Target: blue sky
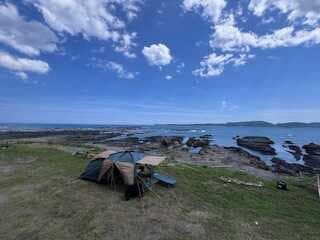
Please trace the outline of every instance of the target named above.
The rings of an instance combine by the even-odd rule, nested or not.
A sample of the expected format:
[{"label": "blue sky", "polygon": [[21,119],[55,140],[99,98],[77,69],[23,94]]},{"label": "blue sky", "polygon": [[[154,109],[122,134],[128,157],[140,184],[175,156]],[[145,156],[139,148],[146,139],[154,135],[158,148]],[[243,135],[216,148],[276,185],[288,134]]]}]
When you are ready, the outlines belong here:
[{"label": "blue sky", "polygon": [[174,0],[170,1],[124,0],[31,0],[15,1],[0,1],[0,122],[145,124],[160,123],[209,123],[250,120],[264,120],[274,122],[301,121],[320,121],[319,98],[320,83],[319,79],[320,31],[320,0],[292,0],[266,1],[246,0],[235,1],[219,0]]}]

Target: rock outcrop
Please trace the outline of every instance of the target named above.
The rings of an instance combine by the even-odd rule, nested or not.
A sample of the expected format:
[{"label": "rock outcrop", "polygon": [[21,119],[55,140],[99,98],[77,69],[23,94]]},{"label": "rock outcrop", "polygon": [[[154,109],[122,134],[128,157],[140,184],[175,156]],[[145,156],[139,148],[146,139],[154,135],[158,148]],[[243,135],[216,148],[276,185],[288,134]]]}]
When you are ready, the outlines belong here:
[{"label": "rock outcrop", "polygon": [[201,148],[209,146],[210,141],[209,140],[208,138],[202,137],[198,138],[192,137],[187,140],[186,145],[189,147],[197,148],[199,147],[203,147]]},{"label": "rock outcrop", "polygon": [[240,157],[243,158],[247,159],[249,160],[249,164],[261,169],[266,170],[270,170],[267,164],[262,160],[258,157],[253,155],[246,151],[240,148],[236,147],[224,147],[224,149],[228,150],[231,152],[239,154]]},{"label": "rock outcrop", "polygon": [[297,161],[299,161],[301,159],[302,155],[302,151],[300,147],[300,146],[297,145],[290,141],[285,141],[283,146],[286,150],[288,152],[292,154]]},{"label": "rock outcrop", "polygon": [[302,173],[305,175],[314,175],[315,172],[314,172],[313,168],[299,164],[293,163],[288,163],[285,161],[279,158],[274,158],[270,161],[274,164],[271,166],[273,167],[273,171],[277,173],[286,174],[293,176],[296,176]]},{"label": "rock outcrop", "polygon": [[303,161],[304,159],[305,165],[306,165],[310,167],[320,169],[320,146],[319,144],[309,143],[311,144],[304,145],[302,148],[306,151],[306,155],[303,156]]},{"label": "rock outcrop", "polygon": [[266,137],[259,137],[253,136],[249,136],[247,137],[237,138],[237,144],[242,147],[255,151],[256,151],[265,155],[276,155],[276,151],[271,145],[275,143],[270,139]]},{"label": "rock outcrop", "polygon": [[153,136],[144,138],[144,139],[145,142],[156,143],[160,144],[163,147],[169,147],[178,146],[182,145],[183,139],[183,137],[179,136]]},{"label": "rock outcrop", "polygon": [[319,144],[309,143],[311,144],[304,145],[303,148],[305,150],[306,154],[303,159],[306,165],[310,167],[320,169],[320,146]]}]

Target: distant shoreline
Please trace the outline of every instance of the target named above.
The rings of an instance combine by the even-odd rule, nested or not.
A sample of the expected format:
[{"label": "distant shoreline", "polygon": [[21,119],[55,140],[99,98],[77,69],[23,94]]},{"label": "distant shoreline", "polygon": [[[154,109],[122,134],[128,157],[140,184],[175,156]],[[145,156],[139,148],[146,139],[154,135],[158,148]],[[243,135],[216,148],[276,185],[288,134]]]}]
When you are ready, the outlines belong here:
[{"label": "distant shoreline", "polygon": [[274,123],[263,121],[244,121],[240,122],[215,123],[203,123],[177,124],[173,123],[163,124],[106,124],[74,123],[0,123],[0,129],[8,128],[23,127],[31,127],[44,128],[42,127],[53,128],[65,129],[76,128],[74,129],[81,128],[109,128],[126,127],[130,128],[134,127],[153,126],[181,126],[186,127],[191,126],[189,127],[196,126],[211,126],[234,127],[265,127],[288,128],[320,128],[320,122],[308,122],[310,123],[302,122],[294,122]]},{"label": "distant shoreline", "polygon": [[246,121],[244,122],[238,122],[220,123],[216,123],[196,124],[157,124],[155,125],[162,126],[214,126],[235,127],[277,127],[296,128],[320,128],[320,122],[304,123],[306,122],[297,122],[277,123],[275,124],[273,123],[261,121]]}]

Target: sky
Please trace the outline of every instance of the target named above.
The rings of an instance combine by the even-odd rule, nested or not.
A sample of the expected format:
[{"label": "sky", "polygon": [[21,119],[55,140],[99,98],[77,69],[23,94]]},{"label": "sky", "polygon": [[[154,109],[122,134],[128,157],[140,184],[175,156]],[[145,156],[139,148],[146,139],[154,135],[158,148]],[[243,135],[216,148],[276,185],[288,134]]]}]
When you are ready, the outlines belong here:
[{"label": "sky", "polygon": [[0,122],[41,123],[141,124],[178,123],[216,123],[236,121],[259,120],[274,122],[302,121],[307,122],[320,121],[320,79],[320,0],[169,0],[0,0]]}]

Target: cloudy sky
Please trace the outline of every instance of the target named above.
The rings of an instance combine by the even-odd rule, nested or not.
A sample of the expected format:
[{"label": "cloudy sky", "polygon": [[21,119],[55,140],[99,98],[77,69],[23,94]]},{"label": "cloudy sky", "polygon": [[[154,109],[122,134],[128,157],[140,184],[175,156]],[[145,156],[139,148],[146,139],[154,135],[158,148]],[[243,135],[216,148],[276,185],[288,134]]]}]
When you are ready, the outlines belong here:
[{"label": "cloudy sky", "polygon": [[0,0],[0,122],[73,123],[118,123],[122,124],[157,123],[198,123],[255,120],[263,120],[275,122],[296,121],[320,121],[320,47],[320,0],[162,0]]}]

